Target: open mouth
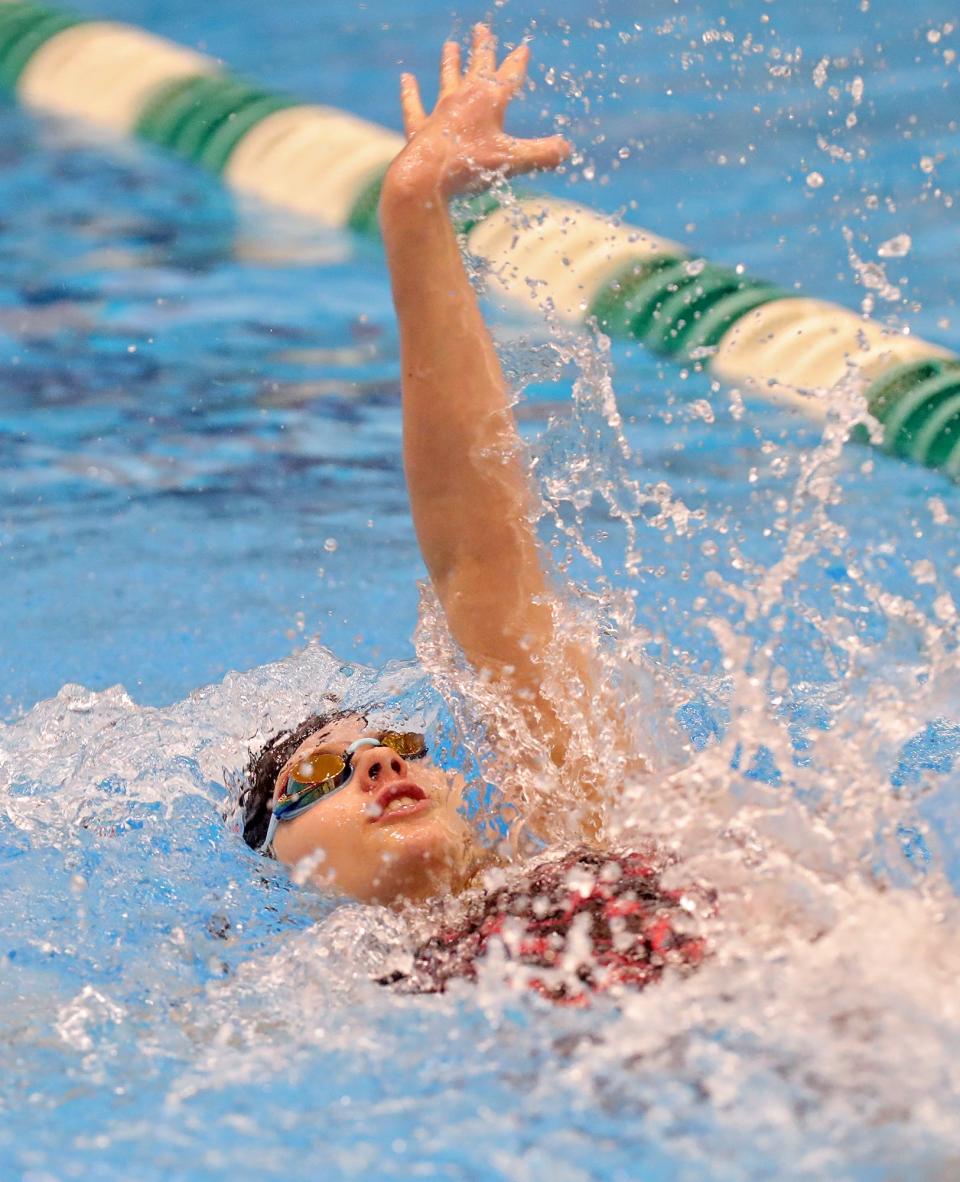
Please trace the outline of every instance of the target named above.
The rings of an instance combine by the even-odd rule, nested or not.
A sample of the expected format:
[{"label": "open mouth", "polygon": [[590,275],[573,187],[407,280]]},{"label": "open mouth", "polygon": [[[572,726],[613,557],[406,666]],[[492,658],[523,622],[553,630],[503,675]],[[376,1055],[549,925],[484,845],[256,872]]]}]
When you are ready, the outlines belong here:
[{"label": "open mouth", "polygon": [[411,781],[400,781],[387,786],[377,793],[374,801],[367,806],[369,821],[373,823],[413,815],[431,807],[432,802],[421,788]]}]

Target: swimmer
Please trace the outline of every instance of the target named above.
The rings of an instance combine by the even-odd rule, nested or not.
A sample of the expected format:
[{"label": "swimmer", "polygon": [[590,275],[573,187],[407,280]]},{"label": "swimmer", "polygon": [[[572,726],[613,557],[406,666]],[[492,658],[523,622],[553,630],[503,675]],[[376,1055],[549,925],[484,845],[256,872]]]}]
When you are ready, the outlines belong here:
[{"label": "swimmer", "polygon": [[[564,933],[582,913],[593,934],[593,963],[578,970],[584,988],[646,984],[668,964],[695,965],[703,951],[699,939],[677,930],[679,895],[660,887],[656,855],[606,849],[603,826],[604,776],[581,737],[584,728],[603,726],[603,764],[616,767],[624,782],[644,769],[616,722],[616,706],[588,648],[557,634],[557,600],[530,517],[531,496],[505,376],[463,264],[448,206],[452,198],[484,187],[492,174],[506,177],[560,166],[572,149],[562,136],[516,139],[502,129],[507,106],[525,82],[530,49],[522,44],[497,63],[495,40],[486,25],[476,25],[465,69],[457,42],[443,45],[438,102],[427,115],[414,76],[402,76],[401,103],[407,143],[386,174],[380,202],[380,217],[400,332],[404,465],[416,534],[429,575],[451,632],[467,660],[513,716],[541,738],[553,767],[520,769],[563,784],[565,809],[578,826],[576,849],[540,861],[517,880],[503,880],[492,890],[481,885],[491,860],[456,809],[463,784],[431,761],[424,736],[385,726],[373,713],[315,716],[276,736],[251,761],[242,798],[245,841],[289,866],[311,866],[313,880],[362,902],[395,907],[464,895],[457,922],[436,932],[417,951],[413,973],[403,975],[413,988],[441,989],[448,977],[473,975],[475,963],[511,917],[522,925],[517,956],[543,973],[533,981],[552,997],[577,999],[578,988],[547,979],[563,955]],[[490,737],[503,763],[523,759],[506,727],[492,726]],[[545,684],[547,668],[564,669],[562,694]],[[570,890],[574,868],[592,885]]]}]

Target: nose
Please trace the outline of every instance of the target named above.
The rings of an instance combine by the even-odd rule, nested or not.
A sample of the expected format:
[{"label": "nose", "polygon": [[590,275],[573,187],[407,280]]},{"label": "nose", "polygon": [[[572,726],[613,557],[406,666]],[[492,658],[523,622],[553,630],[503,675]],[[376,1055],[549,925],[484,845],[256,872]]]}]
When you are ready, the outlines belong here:
[{"label": "nose", "polygon": [[362,748],[353,757],[355,773],[360,789],[366,792],[374,792],[386,782],[405,779],[408,773],[406,761],[388,746]]}]

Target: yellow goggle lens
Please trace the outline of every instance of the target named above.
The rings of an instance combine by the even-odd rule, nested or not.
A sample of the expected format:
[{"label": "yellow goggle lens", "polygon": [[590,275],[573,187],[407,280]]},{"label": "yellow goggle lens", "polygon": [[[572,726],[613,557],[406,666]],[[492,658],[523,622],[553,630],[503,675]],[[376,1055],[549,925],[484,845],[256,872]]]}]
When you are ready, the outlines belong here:
[{"label": "yellow goggle lens", "polygon": [[384,733],[379,737],[382,744],[390,748],[403,757],[414,758],[421,756],[426,753],[426,744],[424,735],[416,732],[397,732],[389,731]]},{"label": "yellow goggle lens", "polygon": [[289,780],[302,785],[312,785],[319,784],[334,778],[343,773],[346,768],[346,762],[342,756],[331,753],[320,753],[308,756],[298,762],[290,772]]}]

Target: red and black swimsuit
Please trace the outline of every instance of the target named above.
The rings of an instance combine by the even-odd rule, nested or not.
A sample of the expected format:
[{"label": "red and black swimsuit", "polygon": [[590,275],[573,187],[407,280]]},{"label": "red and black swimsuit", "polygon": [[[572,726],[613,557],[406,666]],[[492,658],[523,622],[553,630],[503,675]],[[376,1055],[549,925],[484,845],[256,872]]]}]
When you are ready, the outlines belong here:
[{"label": "red and black swimsuit", "polygon": [[701,962],[706,952],[704,939],[692,931],[691,911],[713,903],[701,893],[667,889],[659,881],[665,863],[648,854],[602,851],[580,848],[565,855],[540,862],[522,876],[490,892],[470,898],[456,916],[416,948],[410,973],[396,973],[382,981],[412,992],[442,992],[451,978],[477,978],[477,966],[495,943],[513,965],[523,965],[528,986],[558,1002],[583,1005],[589,994],[625,988],[640,989],[659,979],[667,967],[689,972]]}]

